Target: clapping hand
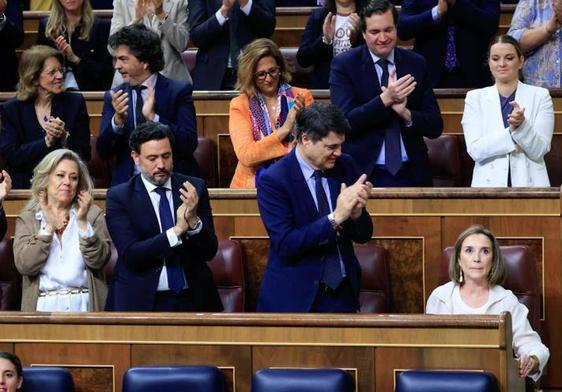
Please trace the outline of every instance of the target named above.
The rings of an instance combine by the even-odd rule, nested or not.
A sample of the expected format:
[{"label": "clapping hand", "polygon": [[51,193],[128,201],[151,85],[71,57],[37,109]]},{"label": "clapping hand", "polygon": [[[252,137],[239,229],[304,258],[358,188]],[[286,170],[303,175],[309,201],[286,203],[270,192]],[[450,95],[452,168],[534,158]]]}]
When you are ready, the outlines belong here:
[{"label": "clapping hand", "polygon": [[117,127],[122,128],[126,121],[128,110],[129,97],[128,93],[122,90],[119,90],[115,92],[113,90],[109,90],[111,97],[112,101],[112,105],[115,113],[113,118],[114,122]]},{"label": "clapping hand", "polygon": [[2,202],[10,191],[12,187],[12,183],[10,175],[4,170],[2,170],[0,177],[0,203]]},{"label": "clapping hand", "polygon": [[355,220],[358,219],[367,203],[372,189],[372,185],[369,181],[368,183],[366,174],[362,174],[359,178],[353,185],[348,186],[342,182],[341,189],[336,202],[336,207],[334,211],[334,218],[337,224],[341,224],[350,217]]},{"label": "clapping hand", "polygon": [[84,190],[80,190],[77,195],[78,208],[77,215],[77,221],[79,226],[81,230],[86,230],[87,226],[87,215],[92,204],[93,200],[90,192]]},{"label": "clapping hand", "polygon": [[509,102],[509,103],[513,108],[512,112],[508,115],[508,117],[507,121],[512,131],[516,131],[519,126],[524,122],[525,118],[524,114],[525,110],[525,108],[521,108],[517,102],[513,101]]},{"label": "clapping hand", "polygon": [[63,35],[60,35],[56,38],[55,43],[59,51],[62,52],[65,57],[68,61],[72,63],[76,63],[80,62],[80,58],[74,53],[72,48]]}]

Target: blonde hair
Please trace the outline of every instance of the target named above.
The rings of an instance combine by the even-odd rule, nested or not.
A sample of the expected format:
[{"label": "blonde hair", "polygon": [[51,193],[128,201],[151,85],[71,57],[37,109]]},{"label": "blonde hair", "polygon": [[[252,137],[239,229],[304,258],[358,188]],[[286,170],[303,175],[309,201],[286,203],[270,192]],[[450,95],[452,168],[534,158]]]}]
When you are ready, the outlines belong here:
[{"label": "blonde hair", "polygon": [[450,257],[448,270],[450,279],[457,284],[462,285],[462,282],[459,280],[461,269],[459,261],[463,243],[466,238],[475,234],[481,234],[487,237],[491,241],[493,256],[492,267],[488,276],[488,281],[490,286],[501,285],[505,278],[506,272],[505,263],[502,256],[499,243],[493,233],[481,225],[472,225],[461,233],[457,239],[454,246],[454,250]]},{"label": "blonde hair", "polygon": [[35,45],[23,52],[21,57],[18,71],[19,73],[19,80],[17,85],[16,98],[21,101],[24,101],[38,95],[38,81],[46,60],[52,57],[56,58],[62,66],[64,63],[64,57],[60,51],[45,45]]},{"label": "blonde hair", "polygon": [[280,74],[279,83],[289,83],[292,77],[288,69],[288,65],[279,48],[272,40],[265,38],[261,38],[255,40],[246,46],[239,58],[238,64],[237,81],[235,88],[239,90],[242,94],[245,94],[250,97],[255,95],[257,87],[255,83],[255,74],[258,62],[265,57],[273,57],[280,68]]},{"label": "blonde hair", "polygon": [[[93,184],[86,165],[74,151],[66,149],[57,149],[46,155],[33,170],[33,176],[31,180],[31,198],[24,208],[24,210],[36,210],[39,206],[39,192],[47,189],[50,174],[54,171],[60,162],[64,160],[69,160],[77,163],[78,169],[78,185],[76,195],[82,190],[87,191],[91,193],[93,189]],[[75,205],[77,201],[76,196],[71,204]]]},{"label": "blonde hair", "polygon": [[[46,26],[45,33],[46,38],[48,38],[54,41],[58,36],[63,35],[66,31],[66,15],[64,9],[61,4],[61,0],[53,0]],[[80,32],[79,39],[84,40],[89,40],[94,21],[93,11],[89,0],[84,0],[80,10],[81,19],[80,22]]]}]

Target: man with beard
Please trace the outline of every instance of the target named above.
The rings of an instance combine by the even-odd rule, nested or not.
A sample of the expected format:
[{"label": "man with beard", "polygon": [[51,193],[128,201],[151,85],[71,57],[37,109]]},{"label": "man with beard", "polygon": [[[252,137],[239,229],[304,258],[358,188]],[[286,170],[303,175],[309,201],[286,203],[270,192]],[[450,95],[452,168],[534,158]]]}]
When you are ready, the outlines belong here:
[{"label": "man with beard", "polygon": [[174,136],[168,126],[150,121],[138,126],[131,135],[129,144],[132,159],[140,172],[125,183],[108,189],[106,200],[106,214],[107,225],[119,255],[114,271],[105,310],[120,311],[184,311],[194,312],[222,310],[222,304],[210,270],[206,263],[215,256],[218,244],[214,229],[208,193],[203,180],[173,173],[173,152]]},{"label": "man with beard", "polygon": [[134,174],[138,173],[131,159],[128,144],[129,136],[135,127],[147,121],[152,121],[168,125],[177,142],[174,151],[175,167],[177,172],[189,175],[197,175],[198,169],[193,154],[197,146],[197,136],[195,112],[192,96],[192,85],[169,79],[158,73],[164,66],[163,54],[159,36],[140,23],[121,28],[109,38],[109,45],[114,51],[115,61],[114,68],[122,75],[124,83],[105,93],[101,127],[97,143],[97,151],[102,159],[116,158],[116,164],[112,174],[111,184],[115,185],[126,181]]}]

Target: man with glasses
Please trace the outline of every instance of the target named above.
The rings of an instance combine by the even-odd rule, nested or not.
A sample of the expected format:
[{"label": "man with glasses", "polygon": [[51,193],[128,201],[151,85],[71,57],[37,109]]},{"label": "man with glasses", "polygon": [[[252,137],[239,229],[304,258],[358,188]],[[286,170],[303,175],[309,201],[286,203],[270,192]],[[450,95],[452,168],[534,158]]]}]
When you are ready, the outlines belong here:
[{"label": "man with glasses", "polygon": [[257,186],[257,196],[260,213],[270,238],[269,258],[259,294],[257,310],[263,312],[355,312],[359,310],[360,266],[354,252],[352,242],[365,243],[371,238],[373,230],[371,218],[365,208],[372,188],[365,174],[359,175],[352,159],[340,151],[350,124],[335,106],[321,103],[315,103],[303,109],[297,119],[297,145],[289,154],[266,170]]}]

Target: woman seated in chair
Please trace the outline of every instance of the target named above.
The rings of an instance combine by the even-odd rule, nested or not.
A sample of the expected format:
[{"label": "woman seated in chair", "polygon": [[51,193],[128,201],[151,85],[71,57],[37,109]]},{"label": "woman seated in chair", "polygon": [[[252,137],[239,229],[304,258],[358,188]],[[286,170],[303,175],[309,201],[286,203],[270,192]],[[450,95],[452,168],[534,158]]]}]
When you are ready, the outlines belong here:
[{"label": "woman seated in chair", "polygon": [[110,239],[106,224],[103,210],[92,203],[92,182],[84,162],[72,150],[60,149],[49,153],[35,168],[32,180],[31,198],[17,219],[14,242],[14,256],[16,268],[23,275],[22,294],[22,311],[99,311],[103,309],[107,293],[107,289],[103,270],[110,257]]},{"label": "woman seated in chair", "polygon": [[258,39],[247,45],[239,59],[237,87],[241,94],[230,102],[229,131],[238,162],[230,187],[235,188],[253,188],[262,170],[275,160],[286,155],[292,145],[294,127],[296,116],[305,106],[313,102],[312,94],[307,90],[290,86],[291,77],[285,60],[276,44],[267,38]]},{"label": "woman seated in chair", "polygon": [[11,353],[0,351],[0,390],[7,392],[15,392],[21,388],[23,381],[21,360],[15,355]]},{"label": "woman seated in chair", "polygon": [[473,225],[460,234],[455,244],[449,263],[449,276],[451,281],[435,289],[430,296],[427,303],[426,314],[498,314],[505,311],[511,312],[513,335],[513,347],[515,354],[518,358],[520,377],[531,377],[535,382],[539,379],[549,358],[549,350],[541,341],[540,337],[532,328],[527,318],[528,310],[510,290],[504,289],[501,285],[504,279],[506,271],[499,244],[494,235],[481,225]]},{"label": "woman seated in chair", "polygon": [[524,59],[519,45],[515,39],[507,35],[495,37],[490,48],[488,64],[495,82],[494,86],[468,91],[466,98],[462,124],[468,153],[475,162],[472,181],[472,187],[550,187],[544,156],[550,149],[554,125],[553,103],[548,90],[519,82],[520,71],[523,65]]}]

